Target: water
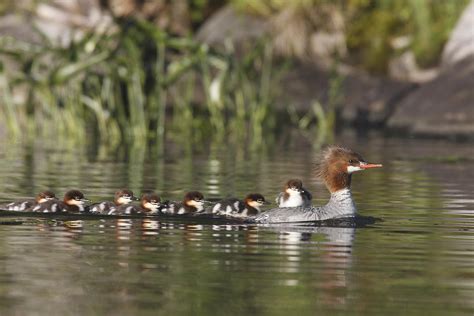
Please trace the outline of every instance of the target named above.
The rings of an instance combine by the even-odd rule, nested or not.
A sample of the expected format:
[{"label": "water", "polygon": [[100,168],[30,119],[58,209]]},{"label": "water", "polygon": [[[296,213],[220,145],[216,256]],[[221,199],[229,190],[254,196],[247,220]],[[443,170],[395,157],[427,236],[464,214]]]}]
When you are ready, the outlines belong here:
[{"label": "water", "polygon": [[[70,221],[50,218],[0,217],[0,315],[155,315],[203,314],[326,315],[474,315],[474,165],[472,145],[441,141],[388,139],[374,136],[361,138],[345,135],[337,140],[361,152],[368,161],[384,163],[384,168],[354,175],[353,192],[360,214],[384,219],[366,228],[269,227],[226,225],[179,220],[122,219]],[[28,146],[3,143],[0,149],[0,202],[34,195],[39,190],[50,188],[60,195],[68,188],[81,188],[91,200],[110,199],[117,188],[128,187],[137,193],[145,189],[155,189],[167,198],[178,199],[188,190],[201,190],[208,199],[259,191],[271,201],[287,178],[298,176],[313,193],[315,204],[323,204],[329,195],[312,173],[312,164],[319,153],[302,140],[295,145],[277,145],[253,153],[243,146],[206,146],[185,150],[175,145],[166,146],[165,159],[158,159],[142,148],[129,148],[110,154],[86,147],[74,146],[62,151],[55,150],[56,146],[38,143]]]}]

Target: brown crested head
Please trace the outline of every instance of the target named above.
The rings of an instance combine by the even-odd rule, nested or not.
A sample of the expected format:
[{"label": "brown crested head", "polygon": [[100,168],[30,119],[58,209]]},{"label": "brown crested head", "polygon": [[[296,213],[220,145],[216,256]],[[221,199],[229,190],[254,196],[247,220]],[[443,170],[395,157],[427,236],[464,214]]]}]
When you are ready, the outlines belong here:
[{"label": "brown crested head", "polygon": [[161,199],[158,194],[151,192],[147,192],[149,193],[143,193],[140,199],[140,200],[143,206],[143,203],[151,202],[152,203],[160,203],[161,201]]},{"label": "brown crested head", "polygon": [[188,205],[193,204],[193,202],[203,202],[204,198],[203,194],[197,191],[190,191],[192,192],[187,192],[185,196],[184,195],[184,200],[183,202]]},{"label": "brown crested head", "polygon": [[70,205],[82,205],[87,201],[84,196],[82,192],[78,190],[70,190],[65,193],[63,201],[67,204]]},{"label": "brown crested head", "polygon": [[133,201],[134,200],[136,200],[134,196],[133,191],[126,189],[121,189],[123,190],[116,191],[114,195],[114,201],[116,205],[120,205],[127,204]]},{"label": "brown crested head", "polygon": [[367,163],[363,157],[358,153],[349,149],[337,146],[332,146],[327,148],[322,152],[322,156],[319,161],[318,170],[318,175],[325,183],[330,192],[335,192],[345,188],[350,188],[351,180],[351,175],[353,172],[365,170],[365,169],[382,167],[383,165]]},{"label": "brown crested head", "polygon": [[286,184],[284,189],[285,191],[289,189],[291,189],[295,191],[299,191],[301,190],[303,185],[302,186],[302,181],[298,179],[289,179]]},{"label": "brown crested head", "polygon": [[246,204],[254,208],[257,208],[267,203],[266,202],[264,196],[258,193],[251,193],[246,196],[244,200],[245,204]]},{"label": "brown crested head", "polygon": [[46,201],[56,199],[56,197],[54,193],[51,191],[47,190],[39,193],[38,194],[36,197],[36,202],[38,203],[42,203]]},{"label": "brown crested head", "polygon": [[152,211],[157,211],[161,204],[161,199],[157,194],[153,192],[148,192],[150,193],[143,193],[140,200],[142,208]]}]

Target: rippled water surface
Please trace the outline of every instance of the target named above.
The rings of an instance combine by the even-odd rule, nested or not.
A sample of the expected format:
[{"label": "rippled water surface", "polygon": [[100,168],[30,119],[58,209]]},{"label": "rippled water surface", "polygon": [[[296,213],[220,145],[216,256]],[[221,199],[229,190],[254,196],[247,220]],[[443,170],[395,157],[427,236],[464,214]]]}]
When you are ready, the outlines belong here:
[{"label": "rippled water surface", "polygon": [[[261,227],[253,225],[226,225],[182,219],[87,219],[75,221],[64,219],[0,216],[0,315],[174,315],[181,314],[204,315],[258,314],[277,315],[340,315],[474,315],[474,165],[472,144],[453,143],[442,141],[387,139],[377,137],[361,138],[345,136],[336,140],[360,152],[368,161],[384,163],[384,168],[354,175],[353,192],[360,214],[380,218],[384,220],[363,228],[297,227]],[[259,192],[271,201],[287,178],[299,177],[314,194],[314,204],[323,204],[329,194],[311,171],[318,152],[303,142],[297,145],[263,146],[255,151],[228,145],[218,145],[184,149],[176,145],[165,148],[164,158],[160,158],[138,146],[111,153],[74,145],[58,151],[58,143],[50,146],[38,143],[26,145],[3,142],[0,148],[0,202],[33,196],[37,191],[49,188],[61,195],[69,188],[80,188],[92,201],[110,199],[117,188],[128,187],[138,193],[147,189],[154,189],[168,199],[180,199],[186,190],[201,190],[208,199]]]}]

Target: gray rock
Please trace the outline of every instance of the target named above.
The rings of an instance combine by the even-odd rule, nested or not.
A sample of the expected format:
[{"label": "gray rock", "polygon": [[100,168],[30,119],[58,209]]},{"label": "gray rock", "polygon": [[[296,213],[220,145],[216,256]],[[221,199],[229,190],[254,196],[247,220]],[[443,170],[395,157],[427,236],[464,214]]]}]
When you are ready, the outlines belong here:
[{"label": "gray rock", "polygon": [[112,18],[107,12],[101,10],[98,2],[94,0],[81,0],[67,1],[55,0],[48,3],[42,2],[36,5],[29,16],[22,11],[20,14],[10,14],[0,17],[0,36],[9,36],[27,43],[40,44],[44,44],[44,40],[38,31],[40,31],[52,44],[66,46],[70,44],[71,40],[81,38],[84,34],[84,32],[92,29],[98,32],[105,32],[113,29]]},{"label": "gray rock", "polygon": [[268,28],[268,24],[264,19],[237,13],[232,7],[228,5],[216,13],[209,19],[205,23],[199,30],[196,36],[197,40],[212,46],[224,45],[228,41],[238,45],[250,41],[257,39],[260,39],[267,34]]},{"label": "gray rock", "polygon": [[413,51],[407,51],[399,56],[398,56],[391,59],[389,63],[389,76],[394,79],[404,81],[408,81],[412,82],[421,83],[429,81],[433,79],[437,76],[439,72],[438,68],[425,69],[421,69],[418,65]]},{"label": "gray rock", "polygon": [[397,130],[403,130],[413,134],[430,136],[457,137],[461,137],[474,138],[474,55],[457,63],[453,66],[445,70],[435,79],[425,84],[405,98],[399,105],[393,115],[388,121],[388,127]]},{"label": "gray rock", "polygon": [[[339,94],[341,98],[339,101],[340,105],[340,118],[343,122],[353,124],[360,126],[382,126],[388,118],[393,112],[396,104],[416,87],[414,84],[392,80],[385,78],[373,77],[361,72],[352,70],[343,75],[343,81]],[[291,106],[295,106],[298,112],[304,112],[311,108],[311,104],[317,100],[324,106],[328,103],[331,76],[330,72],[321,68],[305,64],[295,67],[283,78],[282,83],[283,90],[279,105],[280,107]]]},{"label": "gray rock", "polygon": [[0,36],[8,36],[28,43],[41,44],[41,38],[38,33],[34,31],[33,25],[31,24],[31,20],[23,16],[16,14],[8,14],[0,17]]},{"label": "gray rock", "polygon": [[[313,8],[311,12],[295,7],[291,7],[269,16],[260,16],[238,11],[232,5],[228,4],[211,16],[197,32],[196,39],[211,46],[221,48],[231,42],[238,54],[247,52],[253,49],[256,41],[266,38],[270,39],[275,55],[313,62],[326,66],[331,65],[335,56],[342,57],[347,55],[346,40],[344,30],[344,20],[342,14],[335,10],[318,10]],[[306,17],[311,15],[313,19],[318,20],[318,27]]]},{"label": "gray rock", "polygon": [[467,6],[457,24],[451,34],[449,39],[444,48],[442,56],[442,67],[448,67],[453,65],[469,56],[474,56],[474,0],[472,0],[470,4]]},{"label": "gray rock", "polygon": [[[348,67],[342,66],[340,68],[344,78],[340,93],[341,99],[341,108],[340,117],[344,122],[353,123],[363,126],[372,125],[378,126],[383,125],[394,109],[395,103],[415,88],[414,84],[377,77],[372,77],[361,72],[353,70],[347,71]],[[295,107],[297,112],[304,113],[309,112],[314,101],[319,101],[324,107],[328,102],[329,84],[331,75],[328,69],[331,63],[330,56],[336,50],[341,55],[345,54],[345,47],[340,44],[345,41],[342,32],[339,37],[333,35],[338,34],[334,29],[332,33],[325,33],[321,31],[313,34],[310,41],[313,48],[313,54],[319,58],[312,58],[312,63],[303,62],[293,67],[282,79],[282,89],[276,106],[283,110],[287,107]],[[238,13],[230,6],[226,6],[211,17],[201,28],[195,37],[200,41],[214,47],[226,46],[226,42],[232,42],[236,48],[237,52],[245,52],[246,43],[251,49],[257,40],[267,35],[274,35],[275,30],[272,26],[272,22],[259,17]]]}]

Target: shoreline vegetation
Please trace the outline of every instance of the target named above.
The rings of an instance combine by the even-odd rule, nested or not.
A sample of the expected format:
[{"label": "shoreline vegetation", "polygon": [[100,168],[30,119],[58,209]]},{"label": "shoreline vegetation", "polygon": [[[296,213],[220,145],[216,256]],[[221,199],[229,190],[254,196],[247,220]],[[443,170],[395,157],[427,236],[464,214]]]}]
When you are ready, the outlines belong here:
[{"label": "shoreline vegetation", "polygon": [[[312,19],[318,18],[336,21],[341,12],[349,12],[350,18],[342,16],[342,27],[350,26],[345,44],[350,56],[332,56],[326,101],[314,99],[311,107],[303,114],[290,106],[279,110],[273,105],[283,89],[279,81],[292,64],[288,56],[275,53],[275,39],[270,36],[254,42],[252,48],[243,53],[231,42],[227,42],[224,49],[219,49],[197,41],[190,35],[181,35],[146,18],[134,16],[114,16],[112,30],[91,30],[66,45],[59,45],[40,29],[35,27],[35,34],[41,38],[41,43],[32,43],[9,36],[0,36],[0,112],[9,134],[13,139],[37,134],[50,139],[62,134],[75,142],[82,142],[93,135],[99,136],[99,142],[113,148],[122,143],[157,144],[160,149],[168,138],[187,142],[198,143],[211,139],[247,144],[253,149],[261,146],[266,136],[280,133],[288,126],[296,127],[317,146],[331,140],[336,128],[336,115],[342,105],[342,83],[345,77],[335,70],[340,61],[353,60],[369,70],[381,71],[388,63],[387,41],[399,32],[413,32],[410,46],[418,57],[426,55],[427,60],[421,60],[422,64],[432,65],[436,59],[451,27],[455,23],[463,4],[431,3],[424,1],[381,2],[353,1],[329,5],[321,1],[296,1],[290,6],[277,1],[264,1],[257,7],[252,1],[233,1],[236,8],[271,18],[289,10],[294,14],[293,19],[301,18],[307,29],[319,27]],[[204,10],[212,7],[211,2],[204,1],[202,5],[192,7],[202,15],[193,21],[198,25],[204,22]],[[440,21],[433,19],[446,9],[450,13]],[[398,8],[402,11],[392,16],[386,15]],[[365,64],[364,59],[378,65]],[[374,29],[373,22],[381,26]],[[406,22],[404,29],[397,29]],[[378,49],[369,45],[381,45]]]},{"label": "shoreline vegetation", "polygon": [[[0,52],[15,60],[21,70],[12,75],[2,71],[0,84],[3,94],[2,107],[10,132],[17,136],[25,131],[62,133],[82,139],[88,129],[96,129],[101,140],[113,143],[124,141],[162,141],[166,130],[173,128],[191,137],[206,138],[210,132],[224,137],[231,128],[237,131],[247,131],[255,138],[260,138],[264,127],[271,126],[267,121],[272,119],[268,109],[272,100],[270,89],[274,84],[273,80],[272,52],[265,43],[258,43],[254,51],[240,59],[233,58],[231,54],[220,53],[191,39],[171,36],[143,20],[122,21],[118,32],[111,34],[87,34],[83,39],[64,48],[53,46],[46,42],[42,45],[24,43],[11,38],[1,38]],[[27,97],[22,103],[16,104],[12,96],[12,90],[19,87],[25,89]],[[196,105],[196,98],[201,98],[202,105]],[[194,130],[198,130],[202,133],[195,135]]]}]

